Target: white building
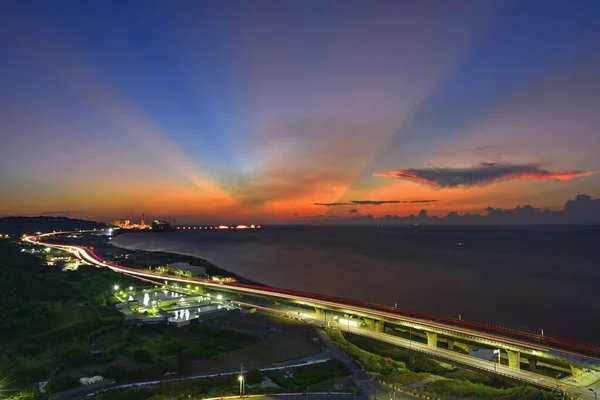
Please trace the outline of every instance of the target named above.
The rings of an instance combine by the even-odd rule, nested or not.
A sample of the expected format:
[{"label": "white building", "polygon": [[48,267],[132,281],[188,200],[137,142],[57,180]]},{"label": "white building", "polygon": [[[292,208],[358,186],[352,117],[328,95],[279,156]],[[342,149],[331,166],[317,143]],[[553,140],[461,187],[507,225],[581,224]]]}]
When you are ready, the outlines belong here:
[{"label": "white building", "polygon": [[104,380],[105,379],[101,376],[97,375],[89,378],[80,378],[79,380],[82,385],[88,385],[100,382]]}]

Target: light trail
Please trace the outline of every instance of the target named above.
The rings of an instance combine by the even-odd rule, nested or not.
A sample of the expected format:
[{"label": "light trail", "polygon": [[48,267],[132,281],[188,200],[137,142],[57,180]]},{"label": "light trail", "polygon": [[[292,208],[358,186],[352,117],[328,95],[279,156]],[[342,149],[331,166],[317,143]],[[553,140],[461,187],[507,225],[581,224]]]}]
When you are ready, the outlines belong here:
[{"label": "light trail", "polygon": [[[317,306],[355,313],[368,317],[377,317],[391,322],[408,323],[456,335],[462,335],[477,339],[483,339],[494,342],[494,346],[514,346],[519,348],[515,351],[529,352],[536,351],[543,352],[554,351],[567,355],[585,359],[600,360],[600,348],[590,345],[570,340],[547,336],[543,336],[544,343],[537,342],[541,336],[533,333],[492,326],[465,321],[455,320],[451,318],[412,312],[378,304],[338,298],[309,293],[236,283],[223,284],[197,278],[186,278],[143,271],[110,263],[102,259],[89,249],[81,246],[55,244],[42,242],[34,236],[26,236],[22,239],[29,243],[47,246],[71,252],[84,261],[96,266],[108,268],[116,272],[143,279],[154,280],[200,285],[218,290],[235,291],[259,296],[293,301],[311,306]],[[38,235],[38,238],[54,235],[72,233],[74,232],[58,232]]]}]

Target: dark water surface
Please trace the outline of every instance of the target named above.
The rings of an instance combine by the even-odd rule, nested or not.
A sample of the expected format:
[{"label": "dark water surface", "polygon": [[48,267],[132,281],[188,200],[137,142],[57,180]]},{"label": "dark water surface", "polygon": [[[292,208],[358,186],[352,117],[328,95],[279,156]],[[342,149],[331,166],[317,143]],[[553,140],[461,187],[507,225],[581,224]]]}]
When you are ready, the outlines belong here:
[{"label": "dark water surface", "polygon": [[267,227],[253,231],[208,231],[143,234],[125,234],[114,238],[113,244],[127,248],[174,252],[206,258],[224,269],[267,285],[369,301],[392,305],[397,302],[397,307],[456,317],[460,313],[464,319],[535,331],[542,327],[545,334],[563,336],[600,344],[600,227],[457,227],[403,226],[399,227]]}]

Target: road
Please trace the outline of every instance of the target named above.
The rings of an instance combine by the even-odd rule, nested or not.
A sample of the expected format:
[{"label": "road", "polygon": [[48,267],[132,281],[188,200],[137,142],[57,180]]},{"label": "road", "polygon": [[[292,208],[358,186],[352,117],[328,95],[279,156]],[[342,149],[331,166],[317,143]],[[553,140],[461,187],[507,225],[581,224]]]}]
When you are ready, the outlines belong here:
[{"label": "road", "polygon": [[[143,380],[115,383],[102,387],[96,387],[87,389],[84,387],[76,392],[72,391],[64,392],[64,394],[56,393],[52,396],[54,399],[67,400],[72,400],[83,396],[92,397],[96,395],[107,391],[155,385],[165,382],[173,382],[185,380],[207,378],[228,375],[232,375],[234,381],[238,379],[235,375],[239,375],[240,369],[230,370],[213,372],[173,375],[156,379],[147,380]],[[292,360],[272,366],[257,368],[262,371],[277,370],[299,367],[326,362],[332,358],[327,351],[316,356],[296,360]]]},{"label": "road", "polygon": [[[223,284],[196,278],[186,278],[160,274],[117,265],[102,259],[89,249],[81,246],[65,245],[41,242],[40,238],[52,235],[70,233],[60,232],[34,236],[26,236],[22,239],[27,242],[68,251],[89,264],[110,269],[116,272],[138,278],[155,282],[175,282],[209,287],[215,290],[235,291],[240,293],[290,301],[374,317],[378,317],[384,320],[406,322],[447,332],[451,334],[469,336],[526,349],[544,352],[553,351],[593,362],[600,360],[600,348],[566,339],[544,337],[544,343],[539,342],[540,337],[531,333],[455,320],[450,318],[435,316],[418,317],[411,312],[381,305],[308,293],[244,284]],[[493,363],[440,348],[431,348],[412,341],[411,346],[420,351],[450,359],[493,372],[499,373],[537,385],[549,388],[556,387],[556,380],[526,371],[510,369],[504,366],[497,366],[495,371]],[[353,332],[406,347],[406,340],[371,330],[347,327]],[[580,388],[570,385],[565,387],[568,392],[582,398],[593,398],[587,388]]]}]

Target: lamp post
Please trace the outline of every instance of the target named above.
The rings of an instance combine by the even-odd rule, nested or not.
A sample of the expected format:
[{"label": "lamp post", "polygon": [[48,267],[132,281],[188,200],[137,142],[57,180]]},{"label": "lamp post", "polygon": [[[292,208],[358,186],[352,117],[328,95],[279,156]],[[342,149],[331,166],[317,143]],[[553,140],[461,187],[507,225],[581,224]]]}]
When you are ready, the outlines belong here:
[{"label": "lamp post", "polygon": [[501,349],[494,349],[493,353],[496,354],[498,354],[498,363],[494,363],[494,370],[496,373],[497,368],[497,364],[500,364],[501,362]]},{"label": "lamp post", "polygon": [[539,328],[541,334],[541,338],[545,337],[544,336],[544,330],[541,328]]},{"label": "lamp post", "polygon": [[240,386],[239,392],[240,390],[240,397],[243,397],[243,391],[244,381],[244,377],[241,375],[240,374],[238,378]]}]

